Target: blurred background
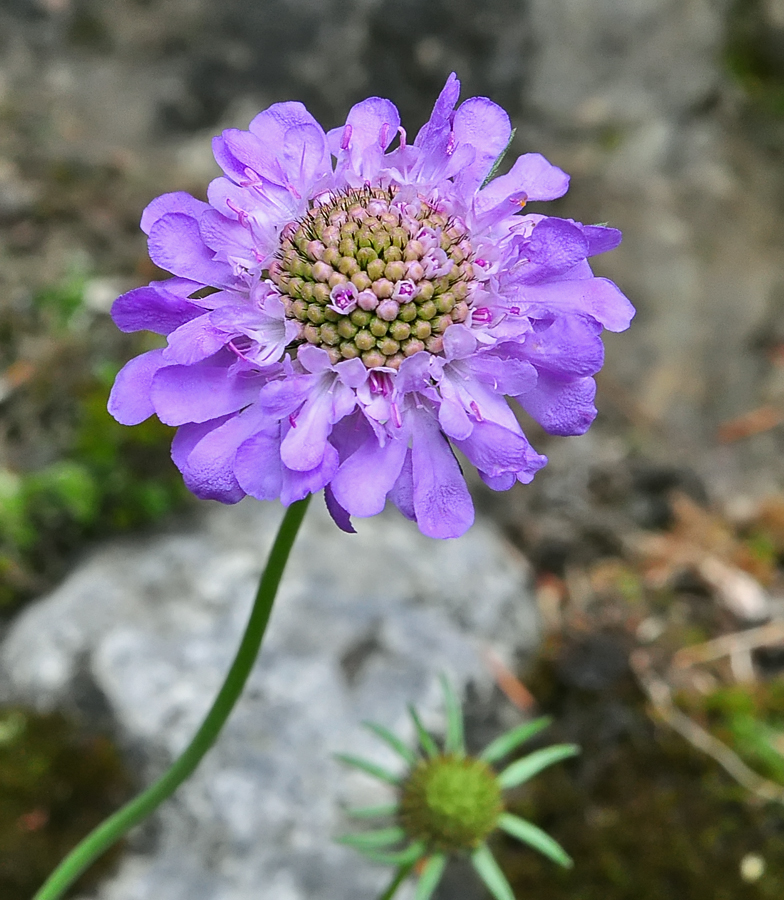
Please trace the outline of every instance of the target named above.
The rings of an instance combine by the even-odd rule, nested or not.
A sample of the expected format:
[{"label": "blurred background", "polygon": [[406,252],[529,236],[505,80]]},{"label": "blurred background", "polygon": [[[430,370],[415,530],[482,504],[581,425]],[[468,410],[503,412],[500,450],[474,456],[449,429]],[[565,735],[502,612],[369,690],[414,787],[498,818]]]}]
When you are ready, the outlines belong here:
[{"label": "blurred background", "polygon": [[[546,211],[623,230],[621,248],[595,260],[595,271],[615,280],[639,310],[629,333],[607,336],[607,363],[598,380],[598,419],[588,436],[551,439],[528,422],[530,440],[552,460],[533,485],[497,496],[474,484],[478,506],[531,562],[546,640],[532,668],[501,677],[499,691],[562,717],[564,734],[594,748],[594,759],[519,802],[543,815],[578,859],[576,874],[560,876],[507,848],[519,896],[560,898],[779,897],[784,889],[784,815],[773,786],[784,784],[784,698],[780,625],[784,604],[784,0],[139,0],[0,0],[0,613],[6,630],[25,603],[55,586],[100,536],[173,527],[198,515],[168,457],[169,430],[155,422],[124,430],[104,412],[108,390],[119,367],[151,339],[116,333],[107,313],[115,296],[156,276],[137,223],[143,206],[162,191],[187,190],[201,198],[216,173],[209,138],[224,127],[245,127],[258,110],[277,100],[301,99],[327,129],[341,124],[350,105],[371,94],[395,101],[410,135],[424,122],[448,73],[457,71],[465,96],[487,95],[507,109],[517,132],[509,157],[536,150],[572,175],[571,190]],[[25,768],[18,709],[0,718],[0,791],[5,783],[14,861],[0,860],[0,900],[28,895],[17,832],[50,834],[49,799],[31,799],[40,781]],[[126,790],[122,766],[106,745],[90,745],[105,763],[110,794]],[[715,761],[726,751],[752,772],[740,788]],[[44,753],[64,722],[29,720]],[[655,685],[665,685],[676,706],[663,706]],[[87,806],[102,806],[83,784]],[[680,649],[708,646],[683,660]]]}]

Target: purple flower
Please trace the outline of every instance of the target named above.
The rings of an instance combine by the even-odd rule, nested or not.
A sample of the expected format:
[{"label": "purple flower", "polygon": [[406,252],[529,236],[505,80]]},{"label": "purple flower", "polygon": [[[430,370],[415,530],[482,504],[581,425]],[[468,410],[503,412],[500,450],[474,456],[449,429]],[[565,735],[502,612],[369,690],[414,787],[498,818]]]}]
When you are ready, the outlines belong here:
[{"label": "purple flower", "polygon": [[626,329],[635,311],[613,282],[593,276],[586,258],[618,246],[619,231],[520,211],[528,200],[551,200],[566,193],[569,177],[538,154],[521,155],[508,173],[483,184],[512,135],[506,112],[486,98],[471,98],[456,108],[460,84],[452,74],[415,142],[409,143],[393,104],[373,97],[353,107],[344,126],[326,133],[300,103],[277,103],[254,118],[247,132],[231,129],[214,139],[214,155],[225,174],[209,184],[207,204],[184,193],[163,194],[141,216],[151,258],[174,277],[129,292],[114,302],[113,319],[123,331],[148,330],[167,336],[167,346],[132,359],[119,373],[109,401],[110,412],[123,424],[136,424],[153,414],[178,428],[171,454],[195,494],[231,504],[246,495],[290,503],[322,488],[337,524],[350,530],[350,516],[374,516],[390,499],[429,536],[447,538],[463,534],[473,522],[473,507],[454,449],[459,449],[493,490],[529,482],[547,460],[533,450],[506,401],[511,396],[551,434],[583,434],[595,417],[593,377],[604,361],[600,331]]}]

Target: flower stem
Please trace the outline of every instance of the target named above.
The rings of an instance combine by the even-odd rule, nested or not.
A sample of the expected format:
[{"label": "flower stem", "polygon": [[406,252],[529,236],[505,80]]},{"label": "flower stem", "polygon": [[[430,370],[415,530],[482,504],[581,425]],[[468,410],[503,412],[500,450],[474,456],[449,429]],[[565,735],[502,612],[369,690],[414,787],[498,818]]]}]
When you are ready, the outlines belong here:
[{"label": "flower stem", "polygon": [[258,655],[281,578],[293,544],[310,500],[309,496],[289,507],[281,523],[260,581],[250,618],[233,662],[212,707],[189,745],[180,756],[158,780],[93,830],[59,865],[36,894],[33,900],[57,900],[91,863],[129,830],[148,816],[188,778],[214,743],[239,698]]},{"label": "flower stem", "polygon": [[377,900],[392,900],[398,889],[414,868],[416,861],[415,862],[407,863],[399,867],[388,887]]}]

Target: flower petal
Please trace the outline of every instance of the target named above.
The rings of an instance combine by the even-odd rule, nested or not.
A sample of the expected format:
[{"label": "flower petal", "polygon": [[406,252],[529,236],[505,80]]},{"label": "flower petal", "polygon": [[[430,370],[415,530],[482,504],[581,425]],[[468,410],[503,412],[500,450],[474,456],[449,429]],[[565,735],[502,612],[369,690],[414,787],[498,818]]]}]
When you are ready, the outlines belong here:
[{"label": "flower petal", "polygon": [[210,208],[208,204],[195,198],[186,192],[170,192],[162,195],[153,200],[143,211],[140,225],[143,232],[149,236],[152,226],[163,216],[172,213],[182,213],[190,217],[198,219],[202,213],[206,212]]},{"label": "flower petal", "polygon": [[257,399],[264,381],[262,377],[251,375],[230,375],[226,366],[205,363],[189,366],[175,365],[160,369],[153,379],[151,395],[155,410],[161,420],[167,424],[180,425],[190,422],[204,422],[239,410]]},{"label": "flower petal", "polygon": [[323,459],[319,465],[310,471],[294,471],[284,466],[282,471],[283,479],[280,497],[282,503],[287,506],[294,502],[303,498],[309,494],[316,493],[327,485],[334,476],[339,464],[338,452],[328,443],[325,448]]},{"label": "flower petal", "polygon": [[332,487],[335,497],[342,507],[352,515],[363,517],[376,515],[383,510],[387,496],[395,484],[400,474],[407,451],[407,443],[403,440],[388,440],[384,446],[380,446],[375,436],[371,436],[360,448],[341,465],[332,481]]},{"label": "flower petal", "polygon": [[238,448],[234,462],[235,477],[242,488],[247,494],[259,500],[273,500],[279,497],[282,489],[283,469],[280,457],[280,427],[276,426],[261,430],[243,442]]},{"label": "flower petal", "polygon": [[593,403],[596,387],[592,377],[565,380],[541,372],[535,390],[517,398],[521,405],[548,433],[556,435],[577,435],[585,433],[596,416],[597,411]]},{"label": "flower petal", "polygon": [[414,420],[412,427],[412,456],[414,507],[417,523],[423,534],[436,538],[449,538],[461,536],[473,524],[474,516],[473,504],[457,460],[432,415],[423,410],[411,415]]},{"label": "flower petal", "polygon": [[165,335],[204,313],[198,306],[160,287],[147,286],[134,289],[117,298],[112,305],[111,314],[113,320],[119,329],[125,333],[144,330],[159,334]]},{"label": "flower petal", "polygon": [[397,480],[389,494],[389,498],[406,518],[412,521],[417,520],[414,505],[414,494],[413,475],[412,452],[410,448],[406,452],[404,462]]},{"label": "flower petal", "polygon": [[151,387],[154,376],[165,364],[162,350],[156,348],[130,360],[117,375],[108,400],[108,412],[120,423],[126,425],[137,425],[155,413],[151,397]]},{"label": "flower petal", "polygon": [[152,226],[148,243],[150,258],[160,267],[176,275],[197,280],[204,285],[221,286],[228,286],[233,284],[235,280],[230,266],[225,263],[214,261],[212,252],[206,246],[201,237],[197,220],[187,215],[176,213],[163,216]]},{"label": "flower petal", "polygon": [[589,315],[610,331],[621,332],[628,328],[635,313],[634,307],[613,282],[605,278],[590,278],[568,279],[541,284],[520,286],[514,298],[516,303],[523,307],[526,316],[536,312],[545,313],[567,313]]},{"label": "flower petal", "polygon": [[467,100],[460,105],[455,113],[452,128],[457,143],[467,143],[474,147],[477,153],[474,163],[459,175],[457,181],[464,190],[473,192],[480,186],[491,169],[495,161],[508,145],[512,132],[509,116],[501,107],[484,97],[474,97]]},{"label": "flower petal", "polygon": [[536,453],[522,433],[516,433],[493,422],[483,421],[476,423],[470,437],[465,440],[455,440],[454,443],[479,470],[491,476],[501,475],[505,473],[532,474],[545,465],[546,459]]},{"label": "flower petal", "polygon": [[189,365],[204,360],[213,355],[223,348],[230,339],[231,335],[213,325],[211,321],[211,313],[207,312],[201,316],[181,326],[168,335],[168,345],[164,351],[164,357],[168,364],[176,363],[183,365]]},{"label": "flower petal", "polygon": [[352,525],[349,514],[338,502],[335,498],[330,484],[327,484],[324,489],[324,495],[326,507],[335,524],[345,533],[356,534],[356,530]]},{"label": "flower petal", "polygon": [[529,153],[519,156],[511,170],[506,174],[495,178],[477,194],[477,209],[482,212],[487,211],[497,206],[510,196],[522,191],[528,200],[551,200],[560,197],[568,190],[569,176],[557,167],[549,163],[540,153]]},{"label": "flower petal", "polygon": [[[592,375],[599,371],[604,361],[604,348],[600,335],[600,325],[593,319],[583,316],[559,316],[544,330],[536,330],[526,336],[524,341],[516,350],[520,357],[534,364],[538,370],[544,369],[563,376],[575,376],[582,377]],[[525,391],[506,391],[510,395],[514,396]]]},{"label": "flower petal", "polygon": [[222,424],[208,432],[194,447],[188,455],[182,468],[184,480],[189,490],[202,499],[211,499],[226,503],[235,503],[242,499],[246,493],[240,485],[235,474],[235,459],[239,447],[258,429],[263,426],[264,419],[257,407],[251,407],[243,413],[231,416]]}]

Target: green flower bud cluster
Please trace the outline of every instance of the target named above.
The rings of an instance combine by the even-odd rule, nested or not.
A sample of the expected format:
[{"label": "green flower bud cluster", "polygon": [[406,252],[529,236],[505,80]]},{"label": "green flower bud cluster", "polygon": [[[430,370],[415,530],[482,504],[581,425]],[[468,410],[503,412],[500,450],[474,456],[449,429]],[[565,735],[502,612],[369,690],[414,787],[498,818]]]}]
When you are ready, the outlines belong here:
[{"label": "green flower bud cluster", "polygon": [[368,187],[353,189],[312,208],[302,219],[283,228],[280,251],[266,273],[282,294],[286,315],[301,323],[300,339],[326,349],[334,363],[342,359],[360,358],[368,368],[383,366],[398,368],[404,359],[419,351],[442,352],[444,331],[452,324],[465,321],[469,314],[473,281],[473,248],[460,221],[436,211],[419,199],[404,203],[390,190]]},{"label": "green flower bud cluster", "polygon": [[399,813],[400,825],[413,839],[424,841],[428,847],[437,852],[470,851],[479,846],[497,826],[498,818],[503,809],[501,790],[497,776],[485,762],[474,757],[450,754],[422,760],[414,767],[402,787]]}]

